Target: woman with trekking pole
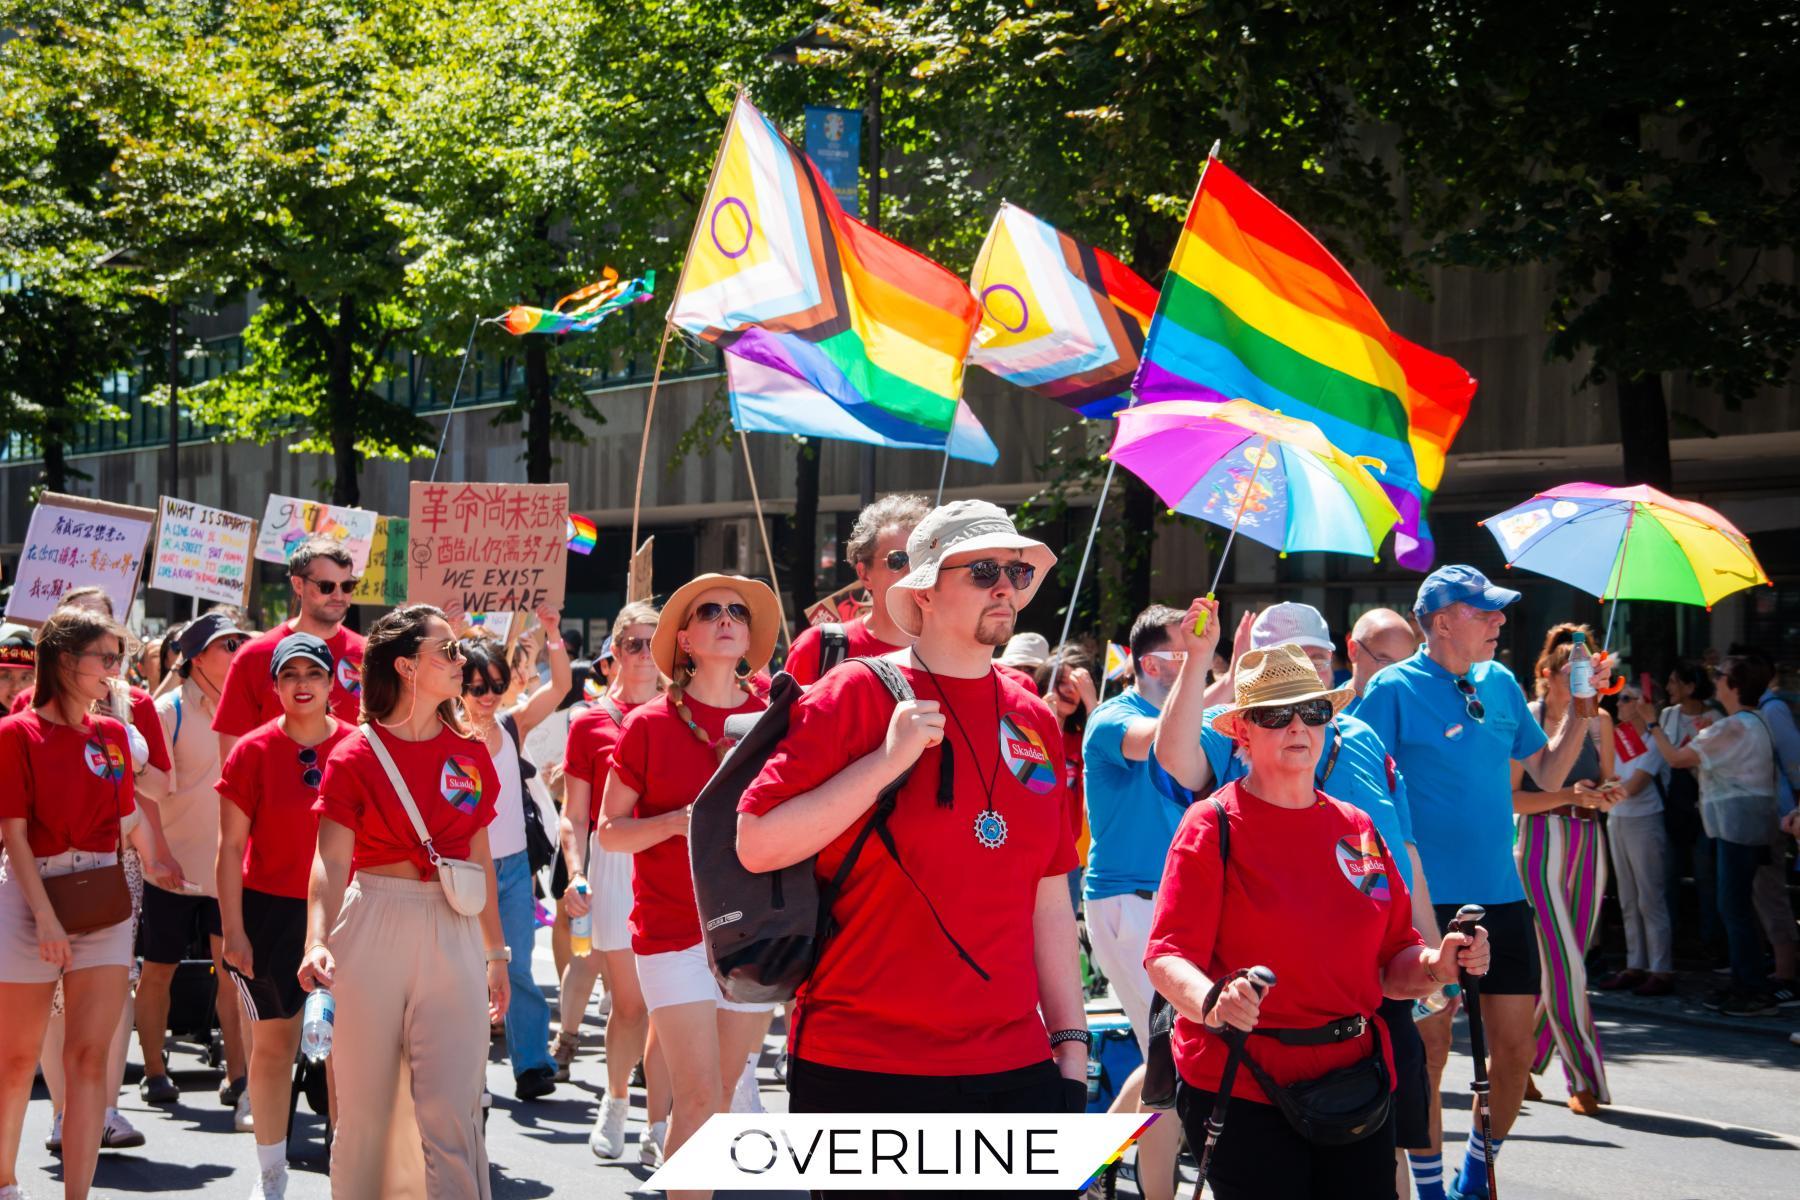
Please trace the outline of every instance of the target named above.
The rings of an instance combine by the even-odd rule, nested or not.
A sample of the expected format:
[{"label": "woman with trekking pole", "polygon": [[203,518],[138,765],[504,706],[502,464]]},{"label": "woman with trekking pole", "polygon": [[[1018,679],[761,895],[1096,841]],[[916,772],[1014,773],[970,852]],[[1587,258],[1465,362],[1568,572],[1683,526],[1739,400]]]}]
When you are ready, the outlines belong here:
[{"label": "woman with trekking pole", "polygon": [[[1213,717],[1213,728],[1233,738],[1250,763],[1250,775],[1187,809],[1167,858],[1145,958],[1151,981],[1177,1012],[1171,1040],[1177,1075],[1176,1108],[1191,1145],[1206,1161],[1218,1200],[1391,1200],[1396,1194],[1389,1038],[1376,1014],[1382,998],[1420,998],[1456,978],[1455,972],[1485,973],[1489,954],[1485,930],[1451,934],[1429,949],[1412,925],[1407,893],[1392,856],[1366,815],[1314,788],[1326,726],[1351,698],[1352,688],[1326,689],[1301,647],[1285,645],[1247,652],[1236,666],[1234,703]],[[1184,673],[1169,696],[1158,736],[1197,738],[1205,697]],[[1216,623],[1216,604],[1198,601]]]}]

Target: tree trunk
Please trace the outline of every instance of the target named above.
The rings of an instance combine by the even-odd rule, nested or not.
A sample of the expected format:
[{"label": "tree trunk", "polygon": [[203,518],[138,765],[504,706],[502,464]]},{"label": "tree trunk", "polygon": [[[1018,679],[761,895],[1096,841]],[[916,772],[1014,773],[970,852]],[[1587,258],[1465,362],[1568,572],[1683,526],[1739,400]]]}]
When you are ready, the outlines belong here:
[{"label": "tree trunk", "polygon": [[787,583],[794,597],[796,617],[816,601],[817,528],[819,507],[821,448],[817,439],[804,439],[796,449],[796,500],[787,576]]},{"label": "tree trunk", "polygon": [[552,390],[548,351],[548,339],[540,337],[525,338],[524,358],[528,413],[526,437],[527,482],[542,484],[551,483],[552,459]]},{"label": "tree trunk", "polygon": [[[1673,490],[1669,416],[1661,375],[1648,374],[1632,379],[1619,379],[1616,386],[1625,483],[1647,484],[1666,492]],[[1629,619],[1632,659],[1627,665],[1634,675],[1647,671],[1657,680],[1663,679],[1677,654],[1676,606],[1668,602],[1642,601],[1631,604]]]},{"label": "tree trunk", "polygon": [[330,439],[333,450],[334,473],[332,503],[341,506],[360,505],[359,469],[360,459],[356,446],[359,425],[353,367],[353,351],[357,314],[355,301],[343,296],[338,303],[338,320],[333,335],[328,365],[326,403],[330,418]]},{"label": "tree trunk", "polygon": [[68,475],[63,434],[60,426],[52,425],[45,428],[42,444],[43,462],[41,477],[45,490],[58,493],[66,492]]}]

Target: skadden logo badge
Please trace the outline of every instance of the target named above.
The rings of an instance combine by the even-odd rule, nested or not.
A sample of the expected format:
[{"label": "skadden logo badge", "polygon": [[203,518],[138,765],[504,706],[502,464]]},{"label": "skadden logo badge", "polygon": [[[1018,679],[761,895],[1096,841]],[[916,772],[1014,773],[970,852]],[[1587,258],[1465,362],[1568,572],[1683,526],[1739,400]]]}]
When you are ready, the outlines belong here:
[{"label": "skadden logo badge", "polygon": [[715,1115],[649,1179],[649,1189],[985,1191],[1056,1190],[1077,1193],[1129,1147],[1159,1116],[1136,1114],[864,1114],[806,1115],[765,1113]]},{"label": "skadden logo badge", "polygon": [[125,773],[125,756],[117,745],[92,739],[86,743],[84,749],[84,760],[90,771],[98,778],[111,782],[123,780]]},{"label": "skadden logo badge", "polygon": [[1007,770],[1032,793],[1042,795],[1057,785],[1057,773],[1050,765],[1048,753],[1042,740],[1022,717],[1010,714],[1003,717],[999,723],[1000,750]]},{"label": "skadden logo badge", "polygon": [[445,800],[460,811],[466,813],[473,813],[479,805],[482,794],[482,779],[472,761],[462,756],[453,755],[445,760],[441,770],[440,787]]},{"label": "skadden logo badge", "polygon": [[361,664],[345,658],[337,661],[335,673],[338,685],[352,696],[361,695]]}]

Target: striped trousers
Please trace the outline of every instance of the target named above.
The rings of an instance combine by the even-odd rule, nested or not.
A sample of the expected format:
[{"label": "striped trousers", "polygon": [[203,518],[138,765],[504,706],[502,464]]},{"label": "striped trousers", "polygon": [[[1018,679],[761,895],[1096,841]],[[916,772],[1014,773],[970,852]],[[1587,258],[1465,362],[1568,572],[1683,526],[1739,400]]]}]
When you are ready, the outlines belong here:
[{"label": "striped trousers", "polygon": [[1553,814],[1532,814],[1519,817],[1514,854],[1529,901],[1534,908],[1542,968],[1541,991],[1536,1014],[1537,1050],[1532,1072],[1541,1074],[1548,1066],[1553,1053],[1561,1057],[1570,1091],[1590,1091],[1603,1103],[1610,1102],[1601,1049],[1589,1002],[1585,957],[1596,935],[1608,873],[1608,859],[1602,823]]}]

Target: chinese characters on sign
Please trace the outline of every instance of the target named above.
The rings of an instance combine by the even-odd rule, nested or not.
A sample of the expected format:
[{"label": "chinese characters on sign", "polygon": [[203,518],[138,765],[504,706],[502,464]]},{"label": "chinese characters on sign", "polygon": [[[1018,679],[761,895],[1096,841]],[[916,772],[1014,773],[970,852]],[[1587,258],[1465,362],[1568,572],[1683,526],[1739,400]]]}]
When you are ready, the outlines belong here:
[{"label": "chinese characters on sign", "polygon": [[150,587],[206,600],[237,604],[247,603],[257,523],[250,518],[195,503],[164,496],[161,502]]},{"label": "chinese characters on sign", "polygon": [[337,539],[353,559],[353,571],[360,575],[366,567],[378,514],[369,510],[341,507],[270,494],[256,545],[256,560],[285,565],[294,549],[309,537],[318,535]]},{"label": "chinese characters on sign", "polygon": [[117,613],[128,613],[143,566],[145,549],[156,514],[152,510],[45,491],[33,512],[5,610],[6,618],[35,625],[50,617],[63,593],[80,586],[100,586],[110,598]]},{"label": "chinese characters on sign", "polygon": [[407,596],[410,602],[446,606],[458,601],[468,613],[530,612],[543,603],[560,608],[564,598],[567,545],[568,484],[411,483],[407,541]]}]

